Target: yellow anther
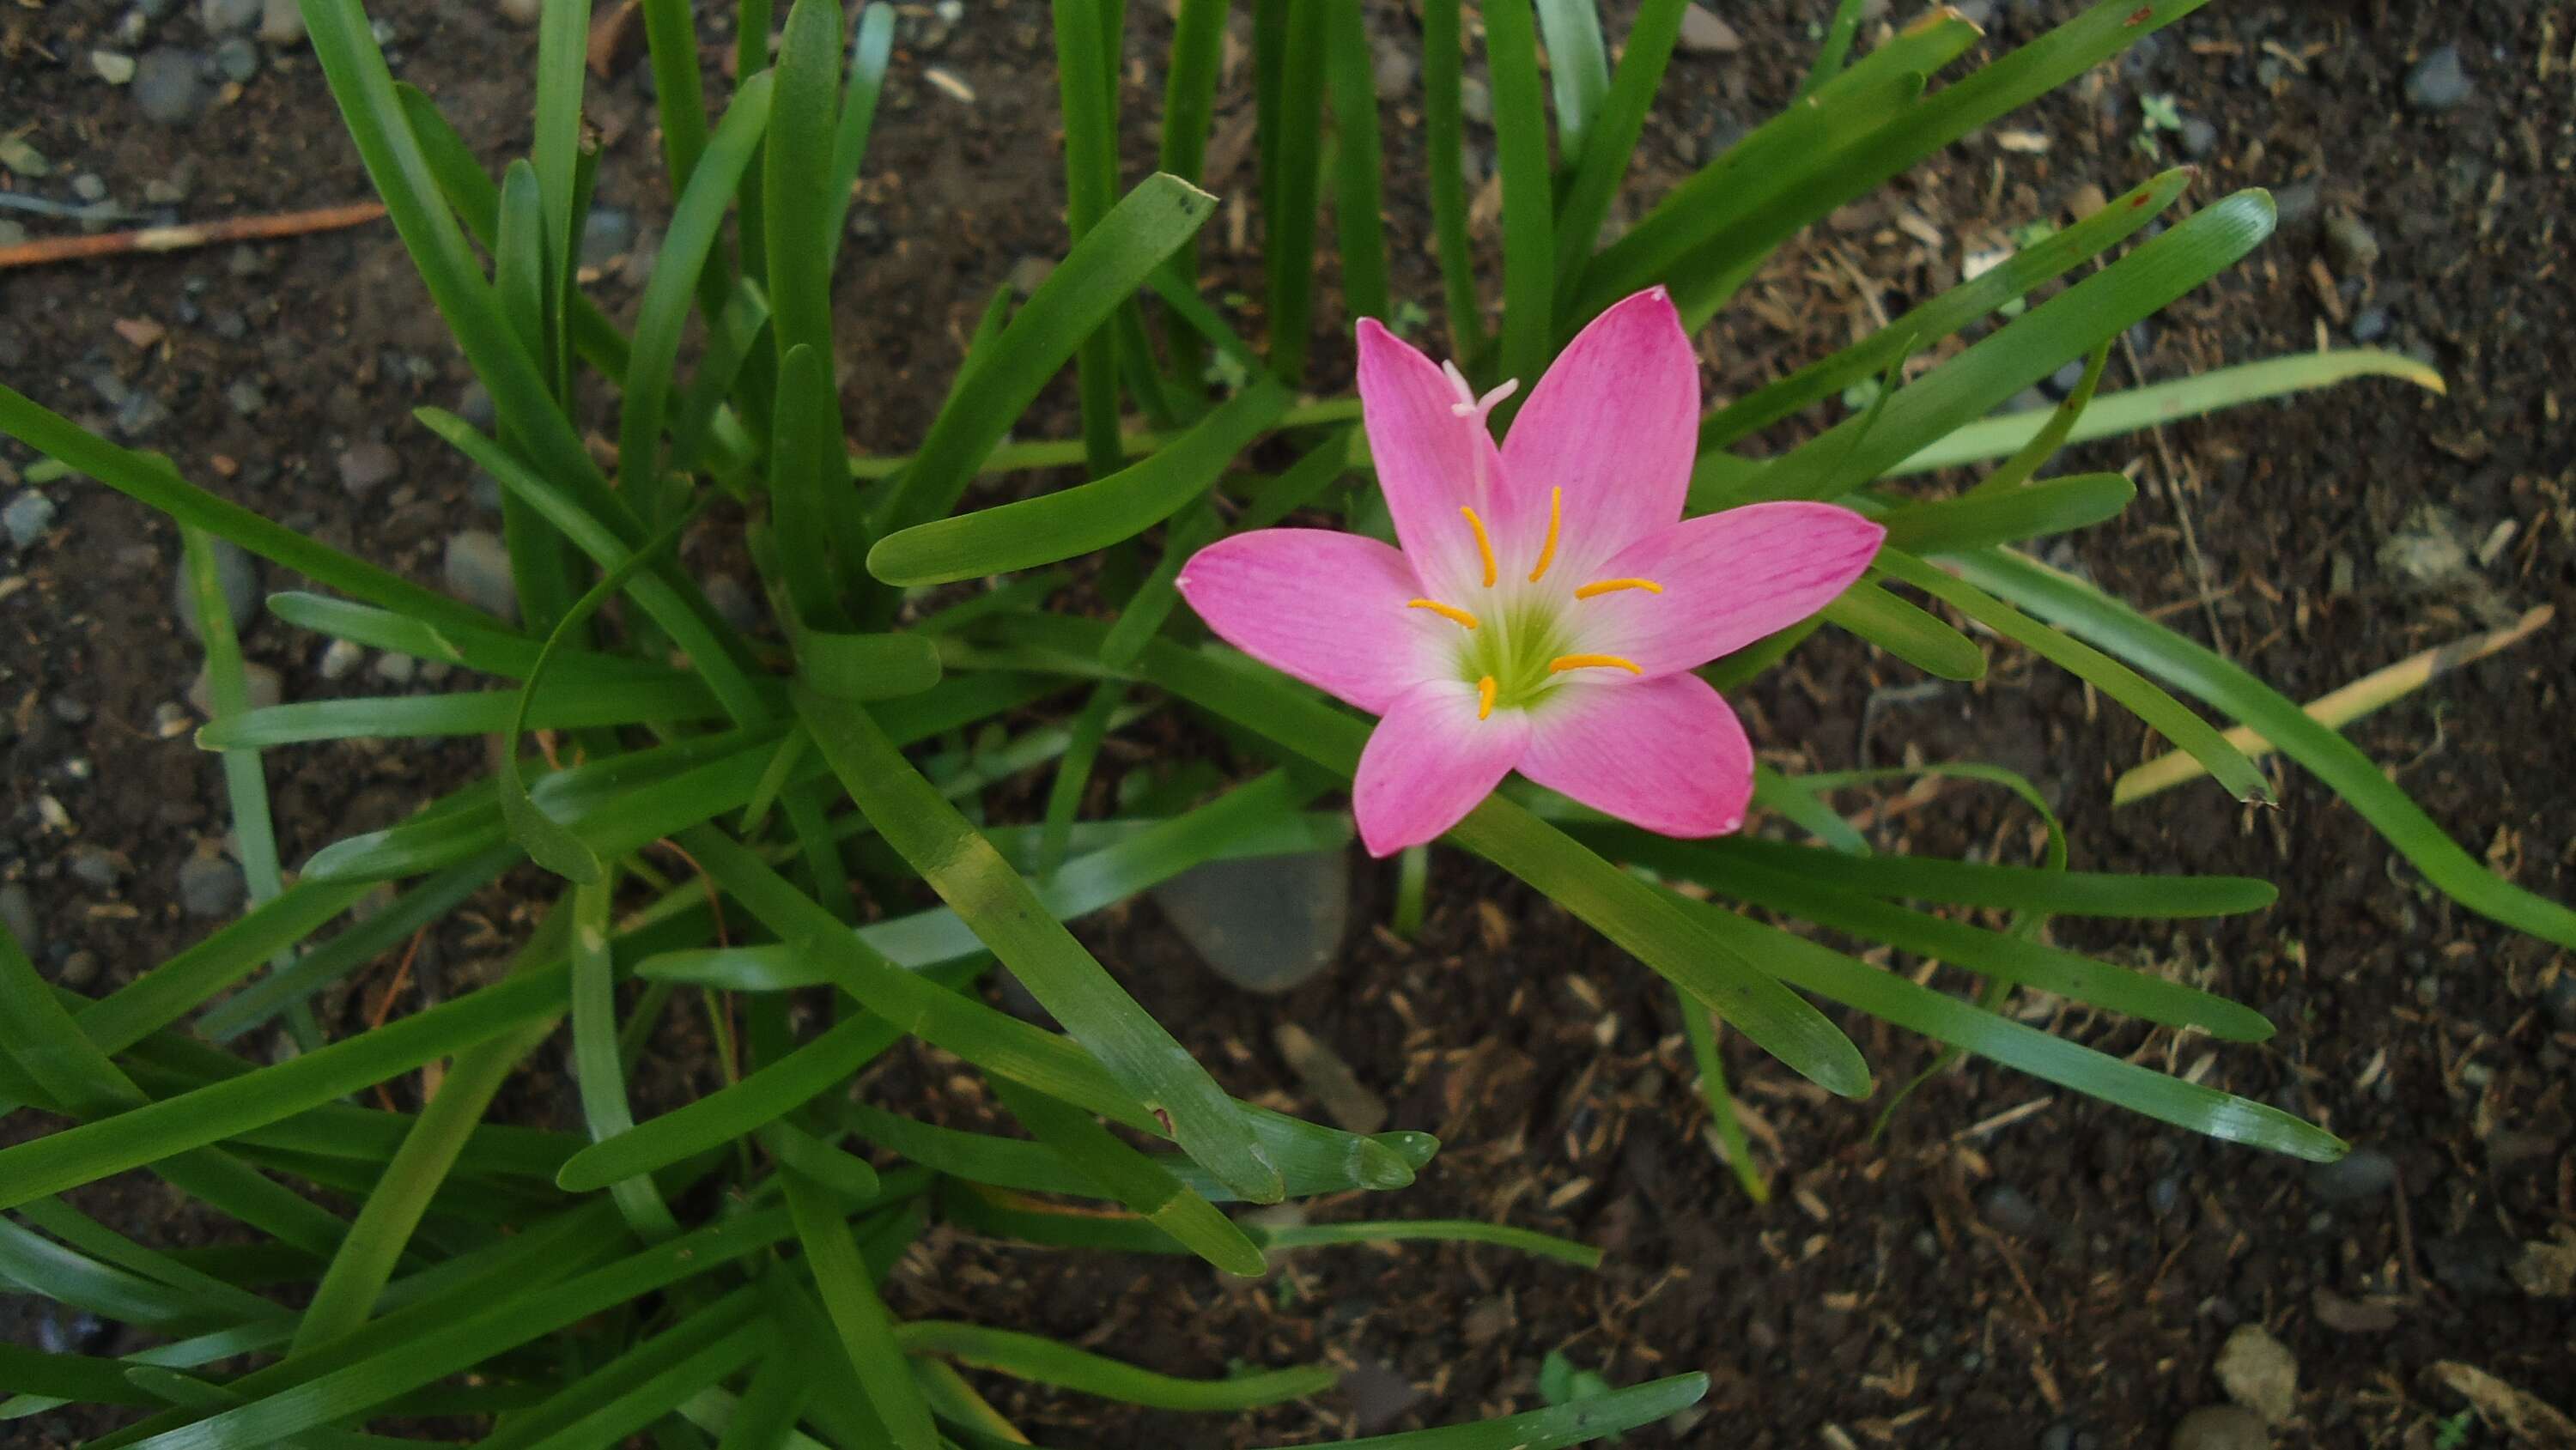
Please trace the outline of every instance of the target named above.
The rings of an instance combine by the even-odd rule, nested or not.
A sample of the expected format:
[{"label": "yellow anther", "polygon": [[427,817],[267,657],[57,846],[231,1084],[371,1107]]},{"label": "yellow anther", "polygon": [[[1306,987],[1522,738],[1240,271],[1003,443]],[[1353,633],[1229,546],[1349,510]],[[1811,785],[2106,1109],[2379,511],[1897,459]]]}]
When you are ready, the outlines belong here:
[{"label": "yellow anther", "polygon": [[1561,528],[1562,488],[1551,490],[1550,522],[1541,553],[1535,567],[1528,577],[1531,582],[1538,582],[1550,567],[1558,544]]},{"label": "yellow anther", "polygon": [[1551,660],[1547,667],[1550,674],[1585,668],[1615,668],[1625,670],[1632,674],[1642,674],[1642,668],[1631,660],[1614,655],[1591,653],[1563,655]]},{"label": "yellow anther", "polygon": [[1496,584],[1498,577],[1498,568],[1495,554],[1485,525],[1471,506],[1461,506],[1460,511],[1473,531],[1481,553],[1483,565],[1483,585],[1489,588]]},{"label": "yellow anther", "polygon": [[1405,607],[1412,609],[1426,609],[1454,621],[1470,631],[1480,626],[1477,617],[1466,610],[1434,600],[1418,598],[1410,601]]},{"label": "yellow anther", "polygon": [[1586,599],[1623,590],[1637,589],[1657,594],[1663,593],[1662,586],[1654,581],[1643,578],[1611,578],[1592,582],[1578,587],[1573,596],[1577,599]]},{"label": "yellow anther", "polygon": [[1496,678],[1490,674],[1481,677],[1478,683],[1479,702],[1478,719],[1483,720],[1489,718],[1493,710],[1498,686]]}]

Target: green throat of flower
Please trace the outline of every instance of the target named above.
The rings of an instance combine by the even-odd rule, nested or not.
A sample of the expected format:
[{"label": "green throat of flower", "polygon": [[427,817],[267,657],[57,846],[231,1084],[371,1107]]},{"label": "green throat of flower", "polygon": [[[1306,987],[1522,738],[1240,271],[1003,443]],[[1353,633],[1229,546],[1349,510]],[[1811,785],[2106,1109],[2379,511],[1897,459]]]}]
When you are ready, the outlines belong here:
[{"label": "green throat of flower", "polygon": [[1455,661],[1459,678],[1479,690],[1478,719],[1489,718],[1495,710],[1530,709],[1557,688],[1562,675],[1575,670],[1610,669],[1641,675],[1641,667],[1623,656],[1569,650],[1574,640],[1565,612],[1577,602],[1630,588],[1661,595],[1663,587],[1648,578],[1617,578],[1592,581],[1566,593],[1558,586],[1541,587],[1556,553],[1561,525],[1562,491],[1552,495],[1550,525],[1543,548],[1525,585],[1500,585],[1498,563],[1486,527],[1471,507],[1459,509],[1480,548],[1484,583],[1471,608],[1427,598],[1412,599],[1405,607],[1433,612],[1461,626]]}]

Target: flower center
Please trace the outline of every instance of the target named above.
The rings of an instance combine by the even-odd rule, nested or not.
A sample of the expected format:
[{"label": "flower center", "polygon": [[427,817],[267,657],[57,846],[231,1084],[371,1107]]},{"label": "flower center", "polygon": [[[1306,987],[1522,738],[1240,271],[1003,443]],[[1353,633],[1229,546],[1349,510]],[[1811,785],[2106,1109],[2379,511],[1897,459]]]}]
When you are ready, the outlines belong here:
[{"label": "flower center", "polygon": [[1461,627],[1456,664],[1460,679],[1475,685],[1479,699],[1478,718],[1489,718],[1496,709],[1528,708],[1555,690],[1562,675],[1583,670],[1613,670],[1641,676],[1643,668],[1624,656],[1569,648],[1577,641],[1570,610],[1578,602],[1630,589],[1660,595],[1664,588],[1651,578],[1623,577],[1591,581],[1571,589],[1539,587],[1555,559],[1561,531],[1562,489],[1552,492],[1549,528],[1537,559],[1524,584],[1501,585],[1501,567],[1485,523],[1470,506],[1459,510],[1479,549],[1483,584],[1464,605],[1425,597],[1411,600],[1404,607],[1429,611]]}]

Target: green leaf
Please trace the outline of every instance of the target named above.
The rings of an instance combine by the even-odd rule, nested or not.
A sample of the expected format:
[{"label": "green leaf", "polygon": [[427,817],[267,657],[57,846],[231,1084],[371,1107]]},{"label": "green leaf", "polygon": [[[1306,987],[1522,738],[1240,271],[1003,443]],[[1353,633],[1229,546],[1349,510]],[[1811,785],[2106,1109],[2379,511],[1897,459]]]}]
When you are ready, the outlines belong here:
[{"label": "green leaf", "polygon": [[1848,420],[1766,467],[1745,485],[1703,505],[1775,498],[1829,498],[1850,492],[2051,373],[2068,358],[2082,356],[2231,265],[2271,233],[2275,214],[2269,194],[2245,190],[2220,201],[1985,338],[1896,394],[1868,418]]},{"label": "green leaf", "polygon": [[[570,670],[550,672],[535,697],[525,690],[459,692],[440,695],[367,697],[291,702],[212,721],[198,731],[197,744],[208,750],[228,751],[354,738],[398,739],[498,734],[519,722],[520,729],[571,730],[644,723],[721,719],[726,712],[701,680],[679,674],[660,677],[651,668],[638,665],[624,682],[563,678]],[[578,652],[558,651],[576,660]]]},{"label": "green leaf", "polygon": [[2036,613],[2051,624],[2115,652],[2245,724],[2311,771],[2376,829],[2438,889],[2473,910],[2523,932],[2576,948],[2576,910],[2504,881],[2459,846],[2359,749],[2240,667],[2069,576],[2005,551],[1978,551],[1954,559],[1964,577]]},{"label": "green leaf", "polygon": [[2195,918],[2241,914],[2266,908],[2278,898],[2271,884],[2253,877],[2113,874],[2043,869],[1909,855],[1854,856],[1747,836],[1695,843],[1672,843],[1621,828],[1576,828],[1576,834],[1588,839],[1621,833],[1622,853],[1654,865],[1651,856],[1634,854],[1639,846],[1709,858],[1712,883],[1735,861],[1874,895],[1996,910],[2040,911],[2052,914],[2135,919]]},{"label": "green leaf", "polygon": [[[1586,141],[1573,161],[1574,170],[1556,221],[1556,289],[1560,306],[1571,303],[1638,142],[1688,8],[1688,0],[1642,0]],[[1561,9],[1572,8],[1577,0],[1542,0],[1542,26]],[[1597,53],[1600,43],[1598,14],[1592,16],[1590,42]],[[1551,57],[1558,49],[1551,28]]]},{"label": "green leaf", "polygon": [[1036,1335],[937,1320],[917,1320],[898,1326],[893,1336],[906,1354],[943,1354],[971,1367],[1132,1404],[1178,1411],[1225,1411],[1250,1409],[1318,1394],[1338,1383],[1340,1371],[1326,1364],[1270,1371],[1242,1371],[1218,1380],[1188,1380],[1156,1373]]},{"label": "green leaf", "polygon": [[692,150],[685,186],[679,186],[680,142],[668,130],[673,97],[662,75],[664,42],[654,23],[657,12],[676,9],[686,29],[686,85],[693,106],[698,84],[695,29],[683,0],[650,0],[646,14],[665,119],[665,142],[679,194],[636,315],[634,339],[620,397],[618,485],[628,497],[652,498],[669,394],[693,295],[706,297],[700,277],[716,277],[715,310],[723,306],[722,268],[710,266],[726,212],[768,125],[774,80],[767,70],[747,78],[738,88],[710,142],[703,137],[703,114],[699,116],[701,150]]},{"label": "green leaf", "polygon": [[1248,1238],[1208,1200],[1194,1192],[1150,1158],[1115,1138],[1086,1112],[997,1076],[989,1080],[1002,1105],[1036,1138],[1067,1165],[1100,1184],[1109,1196],[1223,1272],[1256,1278],[1267,1272],[1266,1260]]},{"label": "green leaf", "polygon": [[1338,1442],[1337,1450],[1553,1450],[1619,1434],[1663,1419],[1698,1402],[1706,1394],[1707,1375],[1691,1372],[1510,1417]]},{"label": "green leaf", "polygon": [[[1053,7],[1060,112],[1064,123],[1067,226],[1076,246],[1107,216],[1117,184],[1116,137],[1116,16],[1096,0],[1055,0]],[[1078,342],[1077,366],[1083,437],[1089,472],[1098,479],[1115,470],[1121,456],[1118,435],[1118,346],[1115,333],[1095,323]]]},{"label": "green leaf", "polygon": [[1292,0],[1286,5],[1277,56],[1275,107],[1261,113],[1264,251],[1267,270],[1267,310],[1270,373],[1292,389],[1303,382],[1310,338],[1314,282],[1313,260],[1326,77],[1328,5],[1317,0]]},{"label": "green leaf", "polygon": [[[2440,373],[2412,358],[2377,350],[2353,349],[2301,354],[2220,369],[2192,377],[2097,397],[2064,439],[2069,444],[2082,443],[2360,377],[2388,376],[2444,395],[2447,390]],[[2056,410],[2032,410],[1966,422],[1886,470],[1889,476],[1919,473],[2011,453],[2024,446],[2045,427]]]},{"label": "green leaf", "polygon": [[1342,288],[1346,312],[1354,321],[1361,316],[1388,319],[1392,314],[1382,208],[1382,159],[1373,57],[1362,0],[1332,0],[1325,23],[1326,81],[1337,141],[1333,162],[1337,186],[1334,223],[1342,264]]},{"label": "green leaf", "polygon": [[[1534,386],[1553,353],[1554,269],[1553,188],[1531,0],[1488,0],[1483,8],[1496,137],[1496,159],[1502,187],[1504,314],[1499,361],[1500,375]],[[1524,392],[1496,408],[1495,424],[1504,422]]]},{"label": "green leaf", "polygon": [[[766,533],[797,629],[847,630],[852,622],[842,607],[826,489],[849,499],[838,405],[824,354],[801,342],[787,349],[780,365],[770,458],[770,518]],[[767,154],[776,158],[781,148],[773,144]]]},{"label": "green leaf", "polygon": [[1559,165],[1570,170],[1581,159],[1599,113],[1606,107],[1611,81],[1601,22],[1594,0],[1536,0],[1537,21],[1546,47],[1561,156]]},{"label": "green leaf", "polygon": [[892,4],[862,5],[848,59],[847,78],[834,136],[831,173],[827,188],[829,245],[835,258],[847,235],[847,212],[855,197],[859,173],[863,169],[872,128],[892,50],[896,16]]},{"label": "green leaf", "polygon": [[1877,646],[1936,677],[1954,680],[1982,679],[1986,668],[1983,652],[1973,641],[1937,617],[1891,593],[1870,579],[1857,581],[1823,610],[1820,618]]},{"label": "green leaf", "polygon": [[1460,0],[1422,0],[1426,154],[1436,250],[1443,278],[1452,356],[1464,358],[1479,354],[1486,342],[1467,224],[1468,201],[1464,162],[1463,43]]},{"label": "green leaf", "polygon": [[2059,478],[1990,493],[1973,493],[1938,501],[1903,506],[1875,516],[1888,530],[1887,545],[1912,553],[1923,554],[2009,543],[2072,531],[2117,517],[2135,497],[2135,485],[2119,473],[2095,473]]},{"label": "green leaf", "polygon": [[867,1395],[870,1408],[885,1427],[896,1450],[937,1450],[939,1439],[928,1406],[908,1372],[889,1317],[842,1215],[822,1189],[791,1170],[781,1176],[806,1254],[806,1262],[851,1365]]},{"label": "green leaf", "polygon": [[2202,763],[2219,783],[2241,800],[2268,802],[2273,798],[2265,777],[2221,732],[2133,670],[2063,632],[2033,620],[1968,583],[1899,551],[1882,549],[1878,566],[2094,685]]},{"label": "green leaf", "polygon": [[1994,494],[2016,490],[2053,459],[2095,395],[2108,360],[2110,343],[2106,342],[2091,352],[2076,387],[2063,399],[2040,430],[2008,460],[1978,483],[1970,493]]},{"label": "green leaf", "polygon": [[904,529],[882,538],[867,555],[868,571],[885,583],[906,587],[950,582],[1045,565],[1089,553],[1144,532],[1207,491],[1239,452],[1277,423],[1293,400],[1287,390],[1265,379],[1245,389],[1178,439],[1137,464],[1095,482]]},{"label": "green leaf", "polygon": [[[867,525],[843,465],[845,429],[832,364],[835,357],[831,276],[850,190],[836,172],[843,36],[842,0],[794,0],[780,37],[761,191],[766,213],[767,285],[780,368],[772,482],[782,547],[801,548],[837,567],[844,582],[853,583],[868,541]],[[797,380],[787,371],[799,347],[809,350],[813,375]],[[808,615],[808,623],[828,627],[838,622],[838,610]],[[815,530],[811,539],[788,540],[784,535],[801,526]],[[800,607],[811,609],[820,601],[799,598]],[[782,481],[792,484],[784,496],[775,496]]]},{"label": "green leaf", "polygon": [[941,683],[942,665],[933,639],[918,632],[856,634],[807,630],[798,637],[799,678],[807,688],[833,699],[855,701],[885,700],[920,694]]},{"label": "green leaf", "polygon": [[1169,1114],[1173,1133],[1188,1151],[1230,1186],[1261,1202],[1278,1200],[1279,1172],[1264,1159],[1238,1109],[1166,1030],[1135,1005],[1081,945],[1045,911],[1028,886],[907,761],[872,718],[802,694],[797,707],[821,752],[863,813],[1079,1042],[1097,1054],[1114,1077],[1148,1106]]},{"label": "green leaf", "polygon": [[[1877,376],[1904,357],[1923,350],[2121,242],[2161,214],[2185,191],[2196,173],[2187,167],[2165,171],[2082,219],[1907,312],[1864,341],[1762,387],[1712,414],[1702,425],[1699,442],[1702,450],[1720,450],[1749,434],[1864,379]],[[1970,424],[1961,434],[1987,425]]]},{"label": "green leaf", "polygon": [[1212,214],[1217,198],[1175,177],[1156,175],[1139,184],[1073,247],[1006,327],[988,360],[966,374],[931,426],[918,455],[888,493],[880,515],[888,532],[943,516],[951,510],[986,457],[1075,348]]}]

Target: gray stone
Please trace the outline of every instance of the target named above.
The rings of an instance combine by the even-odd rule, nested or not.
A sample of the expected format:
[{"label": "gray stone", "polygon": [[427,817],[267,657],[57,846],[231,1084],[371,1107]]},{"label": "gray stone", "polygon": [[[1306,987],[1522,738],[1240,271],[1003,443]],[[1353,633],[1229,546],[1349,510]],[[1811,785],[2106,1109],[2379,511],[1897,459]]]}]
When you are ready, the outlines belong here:
[{"label": "gray stone", "polygon": [[73,989],[83,988],[96,978],[101,964],[98,954],[85,950],[75,950],[66,957],[56,971],[55,980],[60,986]]},{"label": "gray stone", "polygon": [[71,695],[56,694],[46,701],[47,710],[57,720],[66,725],[77,727],[88,722],[92,713],[88,705]]},{"label": "gray stone", "polygon": [[[248,625],[258,602],[258,579],[255,565],[246,553],[231,542],[218,539],[211,543],[219,588],[236,632]],[[183,558],[174,572],[175,609],[184,630],[193,637],[199,629],[193,589],[189,586]]]},{"label": "gray stone", "polygon": [[0,247],[14,247],[22,244],[28,239],[28,234],[23,224],[6,218],[0,218]]},{"label": "gray stone", "polygon": [[1390,37],[1381,36],[1374,41],[1372,73],[1374,93],[1379,101],[1396,101],[1410,92],[1419,71],[1419,60],[1414,48]]},{"label": "gray stone", "polygon": [[276,46],[289,46],[300,42],[306,37],[306,29],[297,0],[264,0],[258,36],[261,41]]},{"label": "gray stone", "polygon": [[0,927],[4,927],[31,956],[39,950],[41,943],[38,917],[30,894],[22,881],[0,882]]},{"label": "gray stone", "polygon": [[2382,255],[2381,245],[2368,225],[2351,213],[2338,209],[2328,214],[2324,223],[2324,237],[2327,250],[2338,271],[2347,275],[2368,273],[2376,267]]},{"label": "gray stone", "polygon": [[2354,1202],[2379,1197],[2396,1184],[2397,1172],[2393,1159],[2375,1149],[2359,1148],[2334,1163],[2314,1165],[2305,1170],[2308,1189],[2318,1199],[2331,1203]]},{"label": "gray stone", "polygon": [[76,196],[83,202],[94,203],[104,201],[110,192],[105,180],[94,173],[81,173],[73,178],[72,188]]},{"label": "gray stone", "polygon": [[616,207],[594,206],[587,214],[578,248],[580,265],[594,267],[604,266],[626,252],[634,243],[637,228],[632,214]]},{"label": "gray stone", "polygon": [[1403,1375],[1382,1364],[1364,1360],[1343,1375],[1339,1387],[1347,1395],[1356,1431],[1365,1436],[1387,1427],[1424,1398],[1424,1392]]},{"label": "gray stone", "polygon": [[1028,297],[1051,276],[1055,266],[1054,259],[1033,255],[1022,257],[1015,261],[1005,279],[1006,284],[1017,296]]},{"label": "gray stone", "polygon": [[458,416],[478,429],[489,432],[497,424],[497,407],[489,391],[478,381],[468,383],[460,395],[456,411]]},{"label": "gray stone", "polygon": [[1993,1226],[2006,1232],[2024,1235],[2038,1232],[2046,1223],[2045,1215],[2027,1195],[2011,1185],[1996,1184],[1979,1197],[1981,1215]]},{"label": "gray stone", "polygon": [[1481,125],[1490,125],[1492,120],[1492,103],[1490,90],[1484,78],[1466,75],[1461,82],[1461,111],[1466,119]]},{"label": "gray stone", "polygon": [[2318,212],[2322,194],[2321,183],[2317,178],[2308,178],[2277,189],[2274,193],[2277,227],[2283,230],[2305,223]]},{"label": "gray stone", "polygon": [[132,82],[138,65],[132,56],[116,51],[101,49],[91,51],[89,58],[93,72],[109,85],[124,85]]},{"label": "gray stone", "polygon": [[412,656],[388,651],[377,659],[373,672],[380,678],[394,685],[408,685],[416,674],[419,662]]},{"label": "gray stone", "polygon": [[193,124],[203,113],[212,96],[201,75],[199,57],[190,52],[162,46],[140,56],[130,89],[136,103],[147,118],[165,125],[179,126]]},{"label": "gray stone", "polygon": [[381,442],[372,441],[357,444],[341,452],[336,461],[342,487],[353,497],[365,498],[396,478],[400,472],[400,458],[391,447]]},{"label": "gray stone", "polygon": [[2444,45],[2426,56],[2411,70],[2404,82],[2404,93],[2409,104],[2421,111],[2436,113],[2451,110],[2469,99],[2475,90],[2474,83],[2465,70],[2457,46]]},{"label": "gray stone", "polygon": [[2039,384],[2039,390],[2052,401],[2062,401],[2073,393],[2081,383],[2087,365],[2085,359],[2073,359],[2064,364],[2053,374]]},{"label": "gray stone", "polygon": [[754,596],[738,579],[728,574],[715,574],[704,581],[703,589],[710,604],[719,616],[735,629],[747,633],[757,630],[762,620],[762,612]]},{"label": "gray stone", "polygon": [[102,846],[85,845],[72,849],[67,860],[67,868],[71,875],[83,884],[99,891],[113,890],[124,873],[113,854]]},{"label": "gray stone", "polygon": [[2177,1426],[2170,1442],[2171,1450],[2270,1450],[2272,1440],[2259,1417],[2236,1405],[2205,1407],[2191,1412]]},{"label": "gray stone", "polygon": [[256,76],[261,66],[261,57],[257,44],[245,36],[233,36],[220,43],[213,52],[213,63],[218,73],[235,84],[246,84]]},{"label": "gray stone", "polygon": [[2219,133],[2215,125],[2204,119],[2194,117],[2185,119],[2179,135],[2179,142],[2186,155],[2194,159],[2204,158],[2217,148]]},{"label": "gray stone", "polygon": [[2563,970],[2544,994],[2544,1006],[2555,1025],[2562,1031],[2576,1031],[2576,971]]},{"label": "gray stone", "polygon": [[206,29],[215,35],[228,35],[249,30],[261,21],[265,0],[202,0],[200,14]]},{"label": "gray stone", "polygon": [[317,671],[325,681],[338,681],[352,673],[365,658],[364,648],[349,640],[336,638],[325,649],[318,662]]},{"label": "gray stone", "polygon": [[2266,1424],[2282,1424],[2295,1412],[2298,1366],[2290,1350],[2259,1324],[2247,1323],[2235,1329],[2224,1344],[2215,1365],[2215,1374],[2231,1399],[2262,1417]]},{"label": "gray stone", "polygon": [[[280,704],[283,692],[281,676],[273,667],[257,662],[245,662],[243,667],[245,703],[246,709],[262,709]],[[186,692],[188,701],[202,717],[213,718],[217,713],[211,691],[211,680],[202,667]]]},{"label": "gray stone", "polygon": [[192,916],[209,918],[227,916],[239,909],[247,894],[243,873],[236,863],[220,856],[196,855],[183,865],[179,877],[179,890],[183,908]]},{"label": "gray stone", "polygon": [[516,620],[517,604],[507,548],[500,536],[488,531],[468,529],[452,535],[444,548],[443,577],[449,593],[504,620]]},{"label": "gray stone", "polygon": [[1744,43],[1740,35],[1730,24],[1703,5],[1695,3],[1685,7],[1676,45],[1684,54],[1733,54],[1742,50]]},{"label": "gray stone", "polygon": [[227,404],[240,416],[246,418],[253,417],[265,408],[266,402],[264,391],[254,382],[245,378],[237,378],[226,386],[225,397]]},{"label": "gray stone", "polygon": [[2369,308],[2354,316],[2350,331],[2354,341],[2363,344],[2375,343],[2386,337],[2391,330],[2391,321],[2388,313],[2382,308]]},{"label": "gray stone", "polygon": [[1348,864],[1346,852],[1334,851],[1202,863],[1154,890],[1153,897],[1170,923],[1220,977],[1245,990],[1270,993],[1286,992],[1312,979],[1335,962],[1348,921]]},{"label": "gray stone", "polygon": [[14,548],[26,549],[38,542],[52,527],[57,516],[57,506],[40,492],[31,489],[20,493],[0,512],[0,529],[4,527]]}]

